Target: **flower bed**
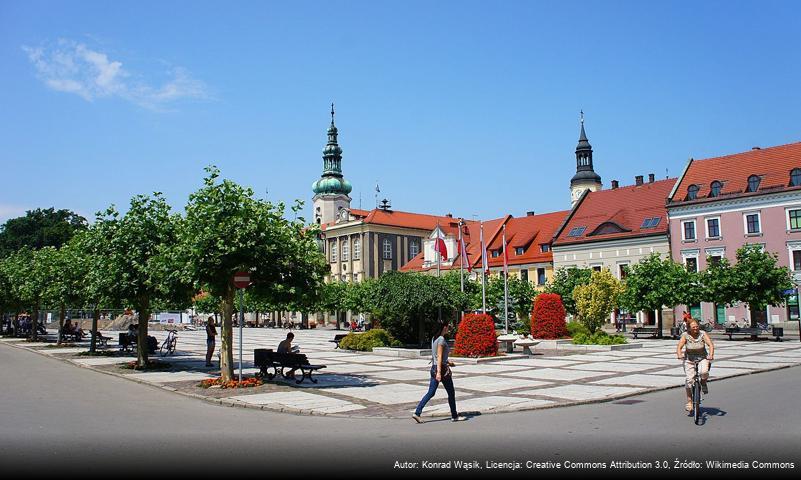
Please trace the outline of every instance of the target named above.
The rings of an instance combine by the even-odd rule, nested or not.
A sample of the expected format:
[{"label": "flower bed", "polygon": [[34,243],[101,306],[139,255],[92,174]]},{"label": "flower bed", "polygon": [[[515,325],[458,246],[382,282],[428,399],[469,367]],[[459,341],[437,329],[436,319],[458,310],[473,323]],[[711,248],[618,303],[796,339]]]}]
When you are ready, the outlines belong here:
[{"label": "flower bed", "polygon": [[220,376],[219,378],[209,379],[201,381],[198,387],[204,388],[208,388],[216,386],[223,389],[246,388],[251,388],[263,385],[263,381],[261,379],[254,377],[249,377],[245,378],[240,382],[237,380],[232,380],[224,382]]}]

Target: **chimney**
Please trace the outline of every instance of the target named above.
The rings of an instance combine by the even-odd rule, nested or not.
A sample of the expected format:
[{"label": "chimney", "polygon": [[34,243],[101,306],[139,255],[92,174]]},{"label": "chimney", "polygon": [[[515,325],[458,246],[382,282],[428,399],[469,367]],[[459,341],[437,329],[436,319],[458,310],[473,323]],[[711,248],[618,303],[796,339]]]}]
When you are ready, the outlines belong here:
[{"label": "chimney", "polygon": [[535,215],[535,211],[527,211],[526,214],[528,216],[533,216]]},{"label": "chimney", "polygon": [[639,186],[643,185],[643,177],[642,175],[638,175],[636,176],[635,177],[635,185]]},{"label": "chimney", "polygon": [[619,186],[618,180],[612,180],[611,183],[611,189],[617,189]]},{"label": "chimney", "polygon": [[648,183],[654,183],[655,179],[655,175],[654,173],[650,173],[649,175],[649,179]]},{"label": "chimney", "polygon": [[446,217],[450,218],[454,218],[453,217],[452,213],[448,213],[447,212]]},{"label": "chimney", "polygon": [[757,146],[755,146],[751,148],[753,149],[751,150],[761,150],[761,147]]}]

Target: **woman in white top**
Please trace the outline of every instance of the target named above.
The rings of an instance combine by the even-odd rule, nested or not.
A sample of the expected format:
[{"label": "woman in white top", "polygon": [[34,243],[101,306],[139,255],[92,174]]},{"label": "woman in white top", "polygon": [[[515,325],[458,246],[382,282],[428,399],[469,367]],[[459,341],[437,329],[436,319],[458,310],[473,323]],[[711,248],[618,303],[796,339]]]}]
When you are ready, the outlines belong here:
[{"label": "woman in white top", "polygon": [[[692,411],[692,388],[696,373],[694,361],[699,360],[698,367],[700,372],[701,382],[701,387],[704,394],[708,394],[707,382],[711,362],[714,358],[714,345],[711,339],[707,333],[701,330],[698,322],[694,320],[689,322],[689,331],[682,334],[677,346],[677,358],[683,361],[686,378],[686,392],[687,402],[685,410]],[[682,351],[683,347],[685,350],[684,355]]]}]

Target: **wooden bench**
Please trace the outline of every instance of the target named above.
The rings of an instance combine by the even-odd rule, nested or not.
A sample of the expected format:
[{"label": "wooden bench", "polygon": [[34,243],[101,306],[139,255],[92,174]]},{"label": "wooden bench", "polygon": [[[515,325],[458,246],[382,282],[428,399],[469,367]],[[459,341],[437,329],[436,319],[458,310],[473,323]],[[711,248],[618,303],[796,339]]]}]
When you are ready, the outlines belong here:
[{"label": "wooden bench", "polygon": [[634,339],[638,339],[638,335],[649,334],[653,337],[656,338],[659,332],[658,327],[636,327],[631,330]]},{"label": "wooden bench", "polygon": [[[326,365],[311,365],[308,360],[305,354],[293,353],[277,353],[270,349],[254,349],[254,365],[260,369],[257,375],[261,377],[265,377],[271,380],[279,374],[284,378],[291,378],[288,374],[284,372],[284,369],[297,370],[301,370],[303,376],[299,379],[296,379],[296,383],[300,384],[307,378],[313,383],[317,383],[316,379],[312,378],[312,372],[326,367]],[[272,368],[273,372],[268,371]]]},{"label": "wooden bench", "polygon": [[[102,347],[107,347],[108,345],[107,341],[111,339],[111,337],[107,337],[102,335],[102,333],[98,331],[97,334],[96,344]],[[91,332],[91,335],[94,336],[96,332]]]},{"label": "wooden bench", "polygon": [[345,338],[348,334],[336,334],[333,340],[329,340],[329,342],[332,342],[336,344],[335,349],[339,349],[341,340]]},{"label": "wooden bench", "polygon": [[66,332],[60,329],[59,333],[60,339],[63,341],[68,341],[68,339],[72,339],[74,341],[81,341],[82,339],[80,333],[76,331],[72,331]]},{"label": "wooden bench", "polygon": [[119,333],[118,342],[120,347],[120,351],[133,352],[137,344],[137,336],[132,336],[125,332],[123,333]]},{"label": "wooden bench", "polygon": [[[725,333],[729,338],[727,339],[732,340],[733,335],[747,335],[757,339],[762,333],[768,334],[768,331],[757,327],[731,327],[725,329]],[[783,337],[783,327],[773,327],[768,336],[773,336],[777,342],[782,341],[781,337]]]}]

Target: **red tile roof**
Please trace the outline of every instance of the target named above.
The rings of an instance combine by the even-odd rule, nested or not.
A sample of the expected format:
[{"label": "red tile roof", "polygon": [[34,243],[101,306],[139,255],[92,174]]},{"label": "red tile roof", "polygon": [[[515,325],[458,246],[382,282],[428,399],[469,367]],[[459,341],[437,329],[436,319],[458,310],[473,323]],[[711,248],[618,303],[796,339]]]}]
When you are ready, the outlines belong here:
[{"label": "red tile roof", "polygon": [[[668,225],[666,213],[666,200],[676,182],[674,178],[654,182],[586,193],[575,206],[566,224],[557,234],[554,245],[562,245],[605,240],[667,234]],[[655,228],[643,228],[644,219],[655,217],[661,218]],[[568,236],[571,230],[585,226],[584,232],[577,236]]]},{"label": "red tile roof", "polygon": [[[393,227],[426,230],[433,231],[438,224],[445,231],[450,228],[455,232],[458,228],[459,219],[446,216],[439,216],[398,211],[377,209],[370,210],[350,209],[350,213],[357,219],[352,221],[360,220],[365,224],[383,225]],[[329,228],[340,224],[336,222],[331,222],[320,225],[323,231]]]},{"label": "red tile roof", "polygon": [[[699,160],[691,160],[672,198],[670,203],[685,202],[689,185],[697,185],[699,189],[695,202],[712,201],[717,199],[743,195],[757,195],[790,189],[797,189],[801,187],[790,187],[790,172],[795,168],[801,168],[801,142],[753,150],[735,154]],[[746,192],[750,175],[756,175],[762,178],[757,192]],[[723,183],[719,197],[709,197],[711,183],[716,180]]]},{"label": "red tile roof", "polygon": [[[503,256],[491,257],[491,250],[502,248],[502,225],[506,223],[507,244],[509,248],[509,265],[517,265],[537,263],[547,263],[552,261],[552,252],[540,252],[540,244],[549,244],[552,237],[558,226],[562,223],[569,212],[565,211],[515,218],[508,215],[504,217],[483,222],[484,228],[484,239],[488,252],[488,264],[490,268],[503,266]],[[469,262],[474,269],[481,270],[480,222],[468,222],[465,226],[464,238]],[[421,253],[401,268],[402,271],[426,271],[436,267],[424,267],[424,255],[422,251]],[[459,269],[462,261],[461,254],[454,259],[452,265],[442,267],[442,270]],[[516,254],[515,247],[525,247],[524,253],[520,255]],[[457,236],[458,230],[446,234]]]}]

